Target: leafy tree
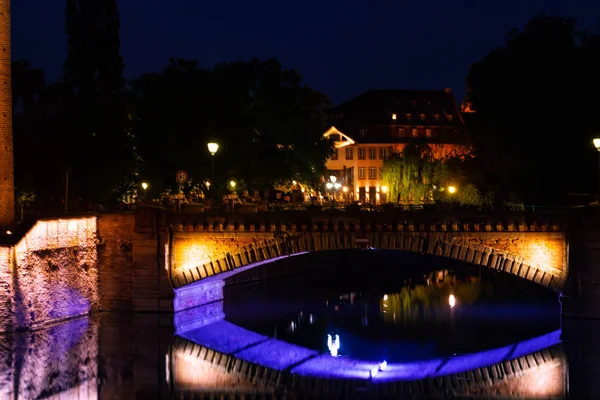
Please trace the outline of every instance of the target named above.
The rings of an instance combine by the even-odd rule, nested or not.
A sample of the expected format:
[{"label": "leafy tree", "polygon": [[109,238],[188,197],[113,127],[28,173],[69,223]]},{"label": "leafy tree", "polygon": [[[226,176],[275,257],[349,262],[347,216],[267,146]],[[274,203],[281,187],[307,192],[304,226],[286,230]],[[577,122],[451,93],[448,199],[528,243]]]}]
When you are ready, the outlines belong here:
[{"label": "leafy tree", "polygon": [[480,150],[481,169],[486,172],[486,180],[506,193],[512,192],[528,201],[551,201],[555,194],[576,191],[587,191],[595,187],[595,180],[590,176],[595,170],[596,155],[590,139],[600,126],[600,117],[596,111],[600,105],[600,99],[596,94],[600,88],[600,77],[597,73],[600,63],[600,42],[596,36],[577,30],[573,20],[563,18],[540,16],[529,21],[522,30],[511,31],[504,46],[491,52],[471,67],[468,77],[468,96],[476,112],[473,117],[473,137]]},{"label": "leafy tree", "polygon": [[30,206],[34,202],[36,198],[36,194],[31,190],[24,189],[15,187],[15,201],[20,213],[20,220],[23,221],[24,217],[25,208]]},{"label": "leafy tree", "polygon": [[325,160],[331,151],[331,145],[321,137],[325,127],[323,110],[328,104],[326,97],[301,84],[301,77],[296,71],[283,68],[276,60],[221,63],[212,69],[201,69],[195,60],[173,59],[162,73],[145,75],[132,82],[132,88],[138,100],[136,114],[140,151],[145,161],[143,171],[163,189],[172,183],[175,172],[180,169],[186,170],[196,181],[206,181],[211,175],[211,159],[206,147],[207,142],[216,141],[220,146],[215,158],[216,185],[223,191],[231,179],[244,183],[247,188],[265,189],[292,179],[303,180],[315,179],[324,167]]}]

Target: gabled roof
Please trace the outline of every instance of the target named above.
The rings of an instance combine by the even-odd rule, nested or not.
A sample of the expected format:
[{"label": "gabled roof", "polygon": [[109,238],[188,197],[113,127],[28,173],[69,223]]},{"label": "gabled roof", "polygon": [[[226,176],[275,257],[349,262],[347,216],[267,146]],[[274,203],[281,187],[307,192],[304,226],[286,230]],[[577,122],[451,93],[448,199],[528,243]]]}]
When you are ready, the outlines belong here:
[{"label": "gabled roof", "polygon": [[[414,127],[425,128],[430,127],[444,133],[443,137],[458,139],[465,136],[465,124],[458,105],[450,89],[436,90],[395,90],[379,89],[368,91],[354,98],[328,110],[328,122],[348,137],[359,142],[384,141],[398,141],[390,136],[391,132],[403,127],[409,128]],[[358,134],[363,129],[369,129],[366,138]],[[442,136],[438,136],[438,140],[443,140]]]},{"label": "gabled roof", "polygon": [[341,148],[350,145],[355,144],[355,141],[347,135],[338,130],[335,126],[331,126],[324,134],[323,137],[328,138],[334,138],[334,146],[337,148]]}]

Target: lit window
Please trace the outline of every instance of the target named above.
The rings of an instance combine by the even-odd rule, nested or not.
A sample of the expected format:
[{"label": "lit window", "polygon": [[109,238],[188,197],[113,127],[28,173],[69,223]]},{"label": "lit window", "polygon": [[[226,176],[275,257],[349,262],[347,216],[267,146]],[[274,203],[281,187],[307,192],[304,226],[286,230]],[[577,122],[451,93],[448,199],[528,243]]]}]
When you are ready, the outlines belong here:
[{"label": "lit window", "polygon": [[412,135],[413,137],[417,137],[418,135],[418,130],[415,128],[413,128],[412,131]]},{"label": "lit window", "polygon": [[395,120],[397,119],[397,116],[394,112],[392,115],[392,119]]},{"label": "lit window", "polygon": [[387,158],[386,155],[386,150],[388,149],[384,148],[380,148],[379,151],[379,158],[383,160],[385,160]]},{"label": "lit window", "polygon": [[432,138],[432,130],[430,129],[426,129],[426,137],[430,138],[431,136]]},{"label": "lit window", "polygon": [[383,179],[383,168],[380,168],[380,179]]},{"label": "lit window", "polygon": [[411,113],[407,113],[406,115],[406,119],[409,120],[411,120],[412,115]]},{"label": "lit window", "polygon": [[439,119],[439,114],[434,114],[434,118],[437,122]]},{"label": "lit window", "polygon": [[367,130],[363,128],[364,129],[360,129],[359,131],[359,135],[361,138],[366,136]]},{"label": "lit window", "polygon": [[369,148],[369,159],[373,160],[376,159],[376,148]]},{"label": "lit window", "polygon": [[377,168],[375,167],[370,167],[369,170],[369,179],[377,179]]},{"label": "lit window", "polygon": [[447,115],[448,122],[449,120],[451,123],[453,116],[451,114]]},{"label": "lit window", "polygon": [[404,128],[399,128],[398,131],[399,136],[402,137],[404,134]]},{"label": "lit window", "polygon": [[366,169],[365,167],[362,167],[358,168],[358,175],[359,179],[365,179],[366,177]]},{"label": "lit window", "polygon": [[421,120],[425,120],[425,114],[421,113],[423,114],[420,114],[420,116]]},{"label": "lit window", "polygon": [[364,160],[366,158],[365,153],[365,148],[363,147],[359,147],[358,152],[358,159],[360,160]]},{"label": "lit window", "polygon": [[352,160],[353,158],[353,148],[347,147],[346,150],[346,160]]}]

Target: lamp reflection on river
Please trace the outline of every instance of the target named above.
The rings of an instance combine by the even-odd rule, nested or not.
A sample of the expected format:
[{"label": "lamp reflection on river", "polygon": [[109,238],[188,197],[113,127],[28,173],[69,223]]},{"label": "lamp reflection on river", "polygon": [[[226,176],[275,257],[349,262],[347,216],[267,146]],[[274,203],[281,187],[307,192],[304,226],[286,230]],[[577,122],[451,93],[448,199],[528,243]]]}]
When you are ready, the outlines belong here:
[{"label": "lamp reflection on river", "polygon": [[456,299],[454,295],[452,294],[450,294],[449,297],[449,304],[451,308],[454,308],[456,304]]},{"label": "lamp reflection on river", "polygon": [[340,346],[340,341],[339,336],[337,333],[335,336],[335,340],[333,339],[331,334],[328,334],[327,345],[331,355],[334,357],[337,357]]}]

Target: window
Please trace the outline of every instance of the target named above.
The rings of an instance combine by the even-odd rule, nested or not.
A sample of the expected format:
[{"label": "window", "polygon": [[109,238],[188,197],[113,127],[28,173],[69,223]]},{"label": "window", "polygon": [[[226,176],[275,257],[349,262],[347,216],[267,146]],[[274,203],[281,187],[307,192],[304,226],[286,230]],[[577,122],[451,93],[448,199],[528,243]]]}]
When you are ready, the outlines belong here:
[{"label": "window", "polygon": [[333,154],[331,158],[333,160],[338,160],[338,149],[337,148],[335,149],[334,150]]},{"label": "window", "polygon": [[376,148],[371,148],[373,147],[369,148],[369,159],[373,160],[376,159]]},{"label": "window", "polygon": [[392,120],[396,120],[397,118],[397,116],[394,112],[392,115]]},{"label": "window", "polygon": [[346,150],[346,160],[352,160],[353,158],[353,148],[349,147],[347,147]]},{"label": "window", "polygon": [[422,121],[425,120],[425,114],[421,113],[423,114],[420,114],[420,117]]},{"label": "window", "polygon": [[407,113],[406,115],[406,119],[409,120],[411,120],[412,115],[410,114],[412,113]]},{"label": "window", "polygon": [[398,131],[399,136],[402,137],[404,134],[404,128],[399,128]]},{"label": "window", "polygon": [[369,179],[377,179],[377,168],[375,167],[370,167],[369,170]]},{"label": "window", "polygon": [[412,137],[417,137],[418,135],[418,130],[415,128],[413,128],[412,131]]},{"label": "window", "polygon": [[383,160],[385,160],[387,157],[386,150],[388,149],[384,148],[380,148],[379,151],[379,158]]},{"label": "window", "polygon": [[365,179],[366,177],[366,169],[365,167],[362,167],[358,168],[358,175],[359,179]]},{"label": "window", "polygon": [[439,119],[439,114],[434,114],[434,118],[437,122]]},{"label": "window", "polygon": [[380,168],[380,178],[382,181],[383,177],[383,168]]},{"label": "window", "polygon": [[427,129],[425,130],[426,134],[426,137],[431,138],[432,136],[432,131],[431,129]]},{"label": "window", "polygon": [[363,128],[359,130],[359,137],[363,138],[364,137],[366,136],[367,130],[368,129]]},{"label": "window", "polygon": [[360,160],[364,160],[366,158],[365,153],[365,148],[363,147],[359,147],[358,152],[358,159]]},{"label": "window", "polygon": [[452,121],[452,117],[454,117],[450,114],[448,115],[447,116],[448,121],[452,122],[450,121]]}]

